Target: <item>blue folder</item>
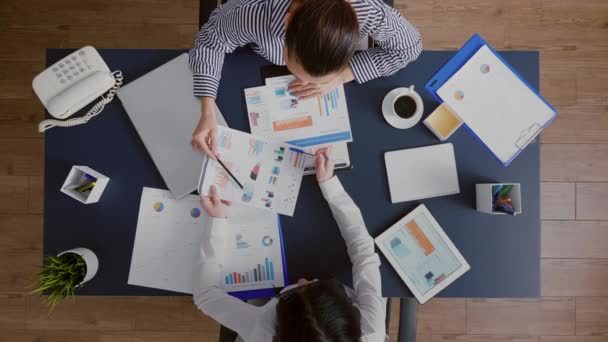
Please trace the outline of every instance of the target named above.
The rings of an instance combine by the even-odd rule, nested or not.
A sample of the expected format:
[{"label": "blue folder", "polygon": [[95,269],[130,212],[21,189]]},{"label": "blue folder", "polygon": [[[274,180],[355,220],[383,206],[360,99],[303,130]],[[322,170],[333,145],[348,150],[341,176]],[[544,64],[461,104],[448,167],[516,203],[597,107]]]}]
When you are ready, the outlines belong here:
[{"label": "blue folder", "polygon": [[521,145],[517,145],[518,151],[508,161],[504,162],[497,157],[492,151],[478,136],[473,130],[468,127],[466,121],[463,124],[469,131],[474,136],[505,166],[508,166],[527,145],[534,140],[539,133],[555,118],[557,113],[554,107],[540,94],[538,90],[531,86],[507,61],[477,33],[464,44],[462,48],[455,53],[453,57],[448,60],[430,79],[425,85],[425,89],[440,103],[444,102],[437,94],[438,89],[450,79],[457,71],[461,69],[478,50],[485,45],[496,55],[498,59],[504,63],[513,73],[553,111],[554,115],[546,122],[541,125],[531,134],[525,138]]},{"label": "blue folder", "polygon": [[[265,288],[267,289],[250,290],[227,292],[231,295],[242,300],[247,300],[261,298],[265,298],[274,297],[278,292],[281,288]],[[282,229],[280,217],[281,216],[277,215],[277,219],[279,227],[279,241],[281,248],[281,254],[283,266],[284,283],[283,287],[287,286],[288,278],[287,265],[282,233]]]}]

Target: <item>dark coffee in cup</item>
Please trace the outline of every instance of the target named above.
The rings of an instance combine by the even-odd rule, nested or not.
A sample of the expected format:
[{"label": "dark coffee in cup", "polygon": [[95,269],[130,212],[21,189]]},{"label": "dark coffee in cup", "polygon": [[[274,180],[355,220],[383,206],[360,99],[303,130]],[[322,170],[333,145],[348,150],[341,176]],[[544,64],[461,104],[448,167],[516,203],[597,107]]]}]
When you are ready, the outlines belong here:
[{"label": "dark coffee in cup", "polygon": [[408,119],[412,117],[416,113],[417,109],[417,105],[415,100],[411,96],[405,95],[396,99],[394,106],[394,110],[396,114],[400,117],[404,119]]}]

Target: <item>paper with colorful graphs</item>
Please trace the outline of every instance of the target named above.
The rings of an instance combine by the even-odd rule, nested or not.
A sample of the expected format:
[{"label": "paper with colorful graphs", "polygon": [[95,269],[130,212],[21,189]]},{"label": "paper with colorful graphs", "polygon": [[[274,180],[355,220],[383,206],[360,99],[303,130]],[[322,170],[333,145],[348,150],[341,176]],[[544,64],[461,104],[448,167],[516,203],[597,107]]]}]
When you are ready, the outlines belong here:
[{"label": "paper with colorful graphs", "polygon": [[339,142],[352,142],[352,136],[346,100],[343,86],[337,87],[323,96],[310,99],[302,100],[290,94],[287,88],[290,83],[296,79],[293,75],[284,76],[266,79],[266,86],[245,89],[245,95],[250,125],[252,134],[263,136],[303,147],[308,147],[331,144]]},{"label": "paper with colorful graphs", "polygon": [[313,156],[302,153],[297,147],[286,143],[277,142],[232,129],[220,126],[217,135],[217,155],[220,162],[208,159],[204,164],[199,183],[199,193],[203,195],[209,194],[210,187],[214,185],[218,188],[221,198],[232,202],[267,210],[290,216],[294,213],[305,166]]}]

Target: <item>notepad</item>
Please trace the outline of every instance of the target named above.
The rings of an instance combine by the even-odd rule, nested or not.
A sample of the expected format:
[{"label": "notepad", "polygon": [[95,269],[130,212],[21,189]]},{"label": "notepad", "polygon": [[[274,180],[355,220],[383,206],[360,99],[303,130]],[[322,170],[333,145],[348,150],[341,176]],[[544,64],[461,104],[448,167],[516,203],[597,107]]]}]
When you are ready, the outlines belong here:
[{"label": "notepad", "polygon": [[450,143],[442,144],[389,152],[385,152],[385,160],[392,203],[397,203],[460,193],[453,145]]}]

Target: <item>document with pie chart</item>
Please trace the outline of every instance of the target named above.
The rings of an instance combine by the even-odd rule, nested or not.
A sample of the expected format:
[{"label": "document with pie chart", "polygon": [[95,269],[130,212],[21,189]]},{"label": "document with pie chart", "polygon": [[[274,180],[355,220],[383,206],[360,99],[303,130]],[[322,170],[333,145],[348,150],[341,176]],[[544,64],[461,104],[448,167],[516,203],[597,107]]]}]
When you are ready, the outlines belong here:
[{"label": "document with pie chart", "polygon": [[[198,255],[203,232],[208,229],[209,219],[205,212],[200,206],[200,196],[190,195],[176,201],[169,191],[150,188],[143,188],[133,251],[128,280],[128,284],[192,294],[193,267]],[[227,209],[228,224],[224,232],[224,258],[221,262],[220,273],[216,283],[230,293],[238,297],[246,291],[265,289],[285,286],[285,272],[279,219],[277,214],[271,212],[234,204]]]}]

